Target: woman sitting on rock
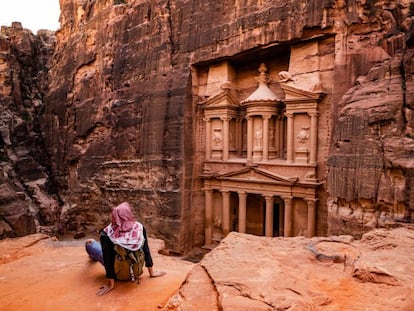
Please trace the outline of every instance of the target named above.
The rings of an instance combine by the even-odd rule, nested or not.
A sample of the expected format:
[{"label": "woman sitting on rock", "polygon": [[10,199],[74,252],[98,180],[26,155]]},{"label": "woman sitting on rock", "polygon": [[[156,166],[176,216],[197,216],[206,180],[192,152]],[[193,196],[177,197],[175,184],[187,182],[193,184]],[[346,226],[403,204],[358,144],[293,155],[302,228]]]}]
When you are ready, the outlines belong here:
[{"label": "woman sitting on rock", "polygon": [[[114,245],[119,245],[130,251],[135,251],[141,248],[144,253],[144,258],[145,264],[151,277],[157,277],[165,275],[165,272],[153,270],[153,263],[149,247],[145,229],[142,224],[136,221],[131,209],[130,203],[124,202],[113,209],[111,215],[112,222],[100,232],[100,239],[102,250],[102,256],[108,282],[108,284],[101,287],[97,294],[98,295],[103,295],[113,289],[116,277],[114,266],[116,252],[115,254]],[[86,249],[90,257],[93,258],[90,250],[88,250],[88,241],[86,244]]]}]

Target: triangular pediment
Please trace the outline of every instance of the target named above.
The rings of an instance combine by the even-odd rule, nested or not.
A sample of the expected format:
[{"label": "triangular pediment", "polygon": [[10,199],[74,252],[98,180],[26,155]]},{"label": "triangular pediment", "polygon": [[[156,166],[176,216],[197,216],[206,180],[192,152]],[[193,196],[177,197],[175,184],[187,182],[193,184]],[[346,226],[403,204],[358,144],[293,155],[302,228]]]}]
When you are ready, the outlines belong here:
[{"label": "triangular pediment", "polygon": [[306,90],[300,89],[284,83],[281,83],[280,86],[281,87],[285,94],[285,101],[318,101],[326,94],[322,92],[323,91],[313,92]]},{"label": "triangular pediment", "polygon": [[233,180],[251,182],[251,181],[260,182],[282,183],[287,184],[294,184],[298,179],[298,177],[288,177],[282,176],[266,170],[255,167],[249,167],[241,170],[230,172],[220,175],[216,177],[217,179],[228,180]]},{"label": "triangular pediment", "polygon": [[211,97],[202,103],[205,109],[226,108],[234,108],[239,106],[239,102],[237,97],[234,93],[234,92],[227,90],[225,90]]}]

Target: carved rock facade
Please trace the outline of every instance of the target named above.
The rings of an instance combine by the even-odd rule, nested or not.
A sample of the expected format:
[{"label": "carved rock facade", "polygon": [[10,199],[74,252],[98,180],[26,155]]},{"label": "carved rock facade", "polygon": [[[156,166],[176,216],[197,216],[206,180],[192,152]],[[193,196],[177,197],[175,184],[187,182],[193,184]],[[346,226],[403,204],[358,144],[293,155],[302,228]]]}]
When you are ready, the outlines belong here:
[{"label": "carved rock facade", "polygon": [[257,1],[237,0],[211,1],[157,0],[99,1],[61,0],[61,29],[56,33],[57,43],[49,72],[49,89],[42,121],[42,132],[63,206],[60,217],[63,231],[85,230],[95,232],[108,222],[111,207],[126,199],[132,204],[138,217],[155,237],[165,239],[168,250],[181,253],[196,245],[211,244],[233,230],[261,235],[320,235],[341,232],[359,235],[367,229],[377,226],[394,225],[399,218],[410,220],[412,209],[412,101],[412,18],[414,9],[410,1],[317,1],[303,0]]},{"label": "carved rock facade", "polygon": [[[58,44],[50,76],[51,80],[43,131],[50,134],[46,140],[65,204],[62,217],[67,229],[98,228],[108,221],[109,209],[121,201],[128,200],[135,206],[137,215],[154,235],[165,240],[170,251],[181,252],[222,237],[232,230],[269,235],[325,234],[350,228],[349,223],[340,227],[343,217],[332,202],[360,202],[353,196],[345,195],[355,183],[341,181],[347,173],[341,155],[329,150],[330,144],[345,127],[339,126],[344,118],[339,102],[348,89],[378,63],[408,49],[406,35],[410,35],[409,2],[344,4],[340,1],[262,1],[258,2],[242,1],[201,2],[191,1],[62,1],[61,30],[57,32]],[[261,63],[265,63],[269,80],[258,85],[254,78]],[[368,188],[377,185],[379,180],[363,173],[354,175]],[[365,173],[376,167],[354,159]],[[354,144],[367,149],[370,137]],[[360,227],[362,221],[355,217],[350,223]],[[404,34],[398,26],[405,24],[407,30]],[[394,90],[402,97],[404,88]],[[265,88],[271,91],[264,95],[260,92]]]}]

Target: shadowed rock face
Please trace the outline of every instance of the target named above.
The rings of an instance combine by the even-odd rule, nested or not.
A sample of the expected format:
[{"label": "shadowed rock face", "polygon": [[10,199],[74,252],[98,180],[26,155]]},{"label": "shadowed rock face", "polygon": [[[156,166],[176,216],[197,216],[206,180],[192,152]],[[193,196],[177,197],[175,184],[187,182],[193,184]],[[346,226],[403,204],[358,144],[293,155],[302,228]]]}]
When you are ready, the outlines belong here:
[{"label": "shadowed rock face", "polygon": [[[204,157],[201,112],[198,104],[204,100],[201,80],[206,79],[208,65],[225,59],[241,70],[241,80],[246,81],[244,68],[256,68],[265,58],[277,69],[289,63],[289,52],[293,46],[296,54],[300,54],[300,45],[306,51],[307,43],[316,40],[320,46],[318,53],[309,58],[303,57],[303,71],[315,63],[325,97],[320,109],[318,148],[320,152],[316,178],[322,185],[318,193],[317,234],[344,232],[359,235],[369,228],[392,225],[400,218],[410,219],[412,204],[412,108],[412,8],[409,1],[381,1],[359,2],[294,0],[290,1],[186,1],[182,0],[158,1],[87,1],[61,0],[61,28],[56,34],[57,42],[48,73],[48,89],[40,89],[47,94],[41,121],[42,138],[50,161],[50,174],[45,170],[45,176],[53,176],[63,205],[60,217],[62,233],[81,231],[95,232],[108,222],[111,207],[128,200],[150,234],[165,240],[167,249],[180,253],[204,242],[204,197],[201,178]],[[296,72],[290,72],[293,76],[303,74],[300,64],[296,63]],[[13,203],[18,199],[5,195]]]},{"label": "shadowed rock face", "polygon": [[[374,6],[375,17],[379,28],[371,27],[364,33],[355,29],[352,36],[353,48],[358,51],[367,51],[367,59],[376,55],[377,61],[356,79],[354,86],[350,88],[338,103],[337,112],[333,117],[336,122],[334,127],[333,142],[327,164],[329,168],[328,180],[328,190],[330,197],[328,204],[328,223],[330,232],[352,234],[358,236],[373,228],[394,226],[399,222],[411,222],[414,203],[411,189],[414,185],[413,173],[414,161],[412,150],[414,146],[413,133],[413,53],[411,40],[413,27],[412,5],[407,17],[402,14],[403,6],[391,5],[392,10],[386,4]],[[364,40],[373,36],[383,35],[375,47]],[[385,16],[388,22],[384,21]]]},{"label": "shadowed rock face", "polygon": [[43,97],[47,89],[47,76],[48,62],[54,50],[55,40],[54,33],[47,31],[41,31],[36,35],[23,28],[20,23],[13,23],[12,27],[2,27],[0,34],[0,175],[0,238],[25,235],[39,230],[49,232],[50,226],[55,226],[58,220],[59,204],[52,196],[53,190],[48,170],[49,165],[40,132],[38,118],[44,108]]},{"label": "shadowed rock face", "polygon": [[307,1],[293,1],[287,5],[285,1],[264,1],[259,3],[226,1],[219,2],[195,1],[127,1],[123,3],[111,1],[88,2],[62,1],[61,28],[57,34],[58,42],[50,77],[51,82],[43,124],[46,141],[65,206],[61,217],[67,229],[98,228],[107,223],[111,207],[125,200],[132,204],[139,219],[147,226],[150,233],[165,240],[167,248],[178,253],[203,242],[203,196],[198,176],[200,172],[200,156],[194,148],[196,120],[197,112],[193,104],[192,65],[238,54],[264,44],[302,38],[305,27],[321,27],[325,4],[314,5]]}]

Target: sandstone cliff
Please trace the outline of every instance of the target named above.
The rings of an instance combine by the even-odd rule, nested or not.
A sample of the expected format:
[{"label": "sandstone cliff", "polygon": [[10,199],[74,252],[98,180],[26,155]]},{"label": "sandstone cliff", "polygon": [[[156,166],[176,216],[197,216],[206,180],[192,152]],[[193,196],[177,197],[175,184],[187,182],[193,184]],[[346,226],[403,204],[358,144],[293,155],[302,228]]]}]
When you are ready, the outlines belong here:
[{"label": "sandstone cliff", "polygon": [[44,95],[48,88],[48,62],[54,50],[55,42],[54,33],[47,31],[41,31],[36,35],[23,28],[21,24],[16,22],[10,27],[2,27],[0,33],[0,181],[0,238],[11,236],[20,236],[38,231],[50,232],[50,227],[54,228],[58,221],[60,210],[56,195],[53,181],[50,177],[49,166],[49,160],[44,150],[44,146],[39,126],[39,117],[44,110]]},{"label": "sandstone cliff", "polygon": [[[289,58],[302,53],[303,58],[296,62],[293,74],[299,77],[318,75],[320,89],[326,95],[320,107],[317,172],[318,192],[317,235],[344,233],[359,236],[366,231],[379,226],[396,226],[401,220],[410,221],[413,206],[412,187],[413,102],[412,91],[413,5],[411,1],[312,1],[308,0],[270,1],[227,0],[223,1],[145,0],[105,1],[83,0],[61,0],[61,28],[56,34],[56,47],[48,71],[48,89],[41,89],[41,93],[47,93],[40,121],[43,141],[49,157],[50,171],[44,170],[43,180],[54,181],[63,205],[59,218],[62,233],[82,231],[95,232],[108,221],[109,209],[125,199],[131,202],[138,217],[153,235],[166,241],[166,248],[180,254],[204,242],[204,197],[201,178],[204,156],[200,102],[205,101],[204,82],[208,66],[224,59],[239,67],[241,81],[254,70],[266,59],[273,67],[273,71],[287,69]],[[20,200],[3,186],[8,208],[21,211]],[[249,94],[252,86],[239,83],[240,94]],[[58,211],[55,200],[51,200],[52,211]],[[308,47],[318,45],[317,53]],[[3,141],[7,142],[7,133],[2,133]],[[22,196],[35,192],[24,190]]]},{"label": "sandstone cliff", "polygon": [[52,157],[53,168],[65,204],[62,217],[68,231],[98,227],[108,221],[108,209],[123,200],[128,200],[135,206],[138,217],[149,227],[149,231],[166,241],[166,247],[176,252],[182,252],[203,243],[204,235],[204,196],[201,189],[202,150],[195,149],[200,112],[196,105],[199,101],[196,81],[201,64],[234,57],[251,59],[257,55],[272,53],[265,47],[311,38],[316,35],[314,29],[319,29],[323,36],[334,23],[330,1],[252,1],[77,1],[63,0],[61,4],[61,28],[57,34],[57,47],[50,75],[50,87],[43,127],[49,152]]}]

